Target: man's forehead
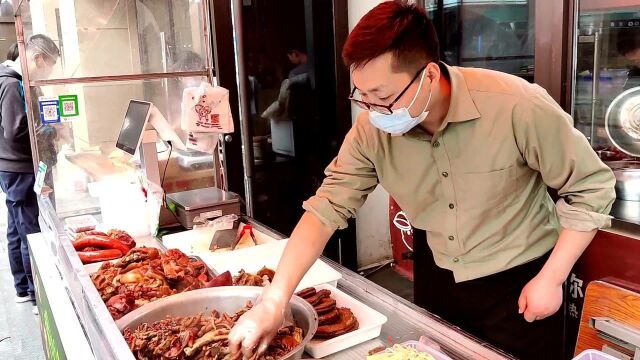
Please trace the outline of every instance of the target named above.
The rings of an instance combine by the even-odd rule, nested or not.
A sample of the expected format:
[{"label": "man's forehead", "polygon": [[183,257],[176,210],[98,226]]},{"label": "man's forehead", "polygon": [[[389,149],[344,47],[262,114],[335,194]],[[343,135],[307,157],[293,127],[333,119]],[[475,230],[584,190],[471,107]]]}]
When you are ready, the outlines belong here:
[{"label": "man's forehead", "polygon": [[353,86],[361,93],[370,93],[368,92],[375,93],[384,90],[385,86],[385,84],[377,82],[375,83],[356,82],[355,78],[353,81]]},{"label": "man's forehead", "polygon": [[409,77],[408,74],[394,72],[390,69],[385,70],[379,69],[359,69],[352,72],[352,80],[354,87],[358,89],[361,93],[378,92],[386,90],[389,87],[399,81],[406,81],[405,77]]},{"label": "man's forehead", "polygon": [[361,92],[377,92],[383,89],[389,81],[391,69],[379,65],[381,64],[366,64],[366,65],[353,69],[351,74],[352,76],[353,85]]}]

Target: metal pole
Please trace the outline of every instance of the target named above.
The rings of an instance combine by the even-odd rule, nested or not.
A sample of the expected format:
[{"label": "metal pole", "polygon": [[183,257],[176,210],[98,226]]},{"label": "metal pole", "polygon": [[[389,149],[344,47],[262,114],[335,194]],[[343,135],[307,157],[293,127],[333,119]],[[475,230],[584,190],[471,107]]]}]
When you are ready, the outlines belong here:
[{"label": "metal pole", "polygon": [[24,27],[21,13],[17,13],[15,19],[16,33],[22,72],[22,76],[28,123],[28,128],[30,135],[30,143],[33,159],[34,173],[38,173],[39,155],[37,147],[36,120],[34,110],[32,106],[33,102],[31,98],[32,95],[30,83],[24,34]]},{"label": "metal pole", "polygon": [[[214,44],[213,27],[211,16],[211,10],[209,1],[203,1],[203,15],[204,23],[202,25],[204,40],[204,53],[206,61],[206,69],[208,74],[207,79],[213,86],[217,86],[218,80],[215,81],[215,73],[213,55]],[[214,187],[224,190],[228,189],[227,183],[222,181],[226,178],[226,170],[222,167],[227,165],[221,163],[221,150],[223,154],[224,141],[222,140],[222,136],[219,136],[218,145],[213,155],[214,169]]]},{"label": "metal pole", "polygon": [[600,35],[598,29],[594,33],[594,47],[593,64],[593,68],[592,95],[591,121],[590,138],[590,143],[592,147],[594,144],[595,134],[595,130],[596,110],[598,102],[599,76],[600,71],[599,67],[600,47]]},{"label": "metal pole", "polygon": [[568,86],[570,95],[569,103],[571,117],[575,119],[575,106],[577,86],[577,54],[578,52],[577,47],[580,34],[578,27],[579,5],[579,0],[576,0],[571,3],[572,7],[572,21],[570,21],[569,25],[572,32],[571,43],[571,64],[569,72],[571,77],[570,86]]},{"label": "metal pole", "polygon": [[233,0],[231,4],[234,45],[234,51],[236,67],[236,81],[238,85],[240,128],[244,174],[245,199],[246,203],[246,211],[248,216],[253,217],[253,200],[252,187],[253,165],[253,142],[252,142],[248,101],[247,96],[246,76],[244,64],[242,20],[242,0]]},{"label": "metal pole", "polygon": [[116,75],[111,75],[88,77],[53,79],[34,80],[30,82],[30,86],[43,86],[58,85],[79,84],[83,84],[101,82],[124,81],[130,81],[153,80],[169,78],[188,77],[208,77],[208,70],[199,70],[197,71],[185,71],[167,72],[138,74]]}]

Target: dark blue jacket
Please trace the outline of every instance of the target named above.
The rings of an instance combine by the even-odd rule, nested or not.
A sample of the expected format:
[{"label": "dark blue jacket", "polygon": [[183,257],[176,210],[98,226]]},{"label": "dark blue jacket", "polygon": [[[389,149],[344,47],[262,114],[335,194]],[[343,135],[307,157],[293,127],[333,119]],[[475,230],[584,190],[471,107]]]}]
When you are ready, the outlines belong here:
[{"label": "dark blue jacket", "polygon": [[24,96],[22,85],[22,77],[18,73],[6,66],[0,64],[0,136],[0,171],[24,173],[32,173],[34,169],[28,126]]}]

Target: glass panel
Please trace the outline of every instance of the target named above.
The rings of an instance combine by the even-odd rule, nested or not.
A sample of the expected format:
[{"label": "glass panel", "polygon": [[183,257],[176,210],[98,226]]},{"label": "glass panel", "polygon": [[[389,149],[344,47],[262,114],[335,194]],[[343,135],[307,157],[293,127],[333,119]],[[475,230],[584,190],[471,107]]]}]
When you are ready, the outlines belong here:
[{"label": "glass panel", "polygon": [[[42,125],[40,120],[37,132],[38,158],[49,166],[45,184],[54,190],[52,197],[59,214],[67,214],[88,211],[98,206],[98,199],[91,195],[89,184],[116,178],[137,181],[141,162],[136,158],[132,159],[116,148],[115,145],[130,98],[153,102],[180,138],[186,143],[187,134],[180,129],[180,112],[181,96],[183,89],[208,79],[196,77],[192,78],[175,78],[164,80],[154,80],[47,86],[41,88],[31,87],[31,91],[47,97],[57,97],[63,95],[78,95],[78,116],[69,118],[69,122]],[[164,175],[164,187],[167,192],[172,192],[212,186],[214,177],[212,155],[176,149],[171,150],[171,161],[167,163],[169,148],[160,141],[157,145],[160,173]],[[36,105],[35,116],[42,116]]]},{"label": "glass panel", "polygon": [[438,9],[433,0],[427,0],[426,5],[430,15],[434,21],[440,35],[443,59],[447,64],[492,69],[517,75],[533,82],[534,66],[534,17],[535,1],[531,0],[444,0],[442,9]]},{"label": "glass panel", "polygon": [[[576,127],[588,138],[603,160],[608,161],[616,161],[635,158],[621,150],[633,150],[624,146],[625,142],[630,141],[629,145],[633,147],[629,134],[619,130],[621,126],[610,127],[611,138],[605,127],[605,117],[611,107],[612,116],[616,107],[611,104],[625,91],[640,85],[640,5],[613,7],[607,1],[581,1],[577,26],[576,62],[573,110]],[[635,121],[640,122],[637,111]],[[622,145],[620,149],[616,144]]]},{"label": "glass panel", "polygon": [[[122,75],[174,71],[193,71],[206,70],[206,48],[203,34],[203,2],[186,0],[83,0],[79,1],[49,0],[24,1],[21,10],[23,17],[26,37],[36,34],[46,34],[59,46],[62,55],[49,78],[73,78],[112,75]],[[44,75],[34,74],[30,80],[44,79]]]},{"label": "glass panel", "polygon": [[324,177],[323,170],[335,155],[344,135],[338,136],[339,122],[351,125],[350,114],[340,120],[337,115],[337,101],[347,105],[348,88],[336,96],[336,70],[346,72],[346,68],[340,63],[336,64],[334,51],[333,10],[332,1],[270,0],[253,0],[245,3],[242,9],[246,66],[251,93],[250,102],[255,163],[254,180],[254,216],[258,220],[285,234],[290,233],[303,212],[300,204],[314,193]]}]

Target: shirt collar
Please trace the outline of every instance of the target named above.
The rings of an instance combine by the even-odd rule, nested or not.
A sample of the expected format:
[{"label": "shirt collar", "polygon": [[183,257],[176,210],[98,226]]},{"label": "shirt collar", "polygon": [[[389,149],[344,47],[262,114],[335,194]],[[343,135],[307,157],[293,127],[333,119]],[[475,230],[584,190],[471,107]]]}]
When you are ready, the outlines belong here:
[{"label": "shirt collar", "polygon": [[[451,94],[449,110],[438,132],[443,130],[448,124],[454,122],[462,122],[476,119],[481,116],[472,98],[466,83],[464,76],[458,67],[449,66],[443,62],[439,62],[440,68],[443,75],[447,77],[451,85]],[[431,140],[432,136],[427,133],[420,127],[416,126],[406,134],[412,137],[423,140]]]},{"label": "shirt collar", "polygon": [[449,110],[445,118],[444,123],[457,122],[462,122],[479,118],[481,116],[472,98],[466,83],[464,76],[458,67],[450,66],[440,61],[440,68],[448,72],[449,78],[451,85],[451,96]]}]

